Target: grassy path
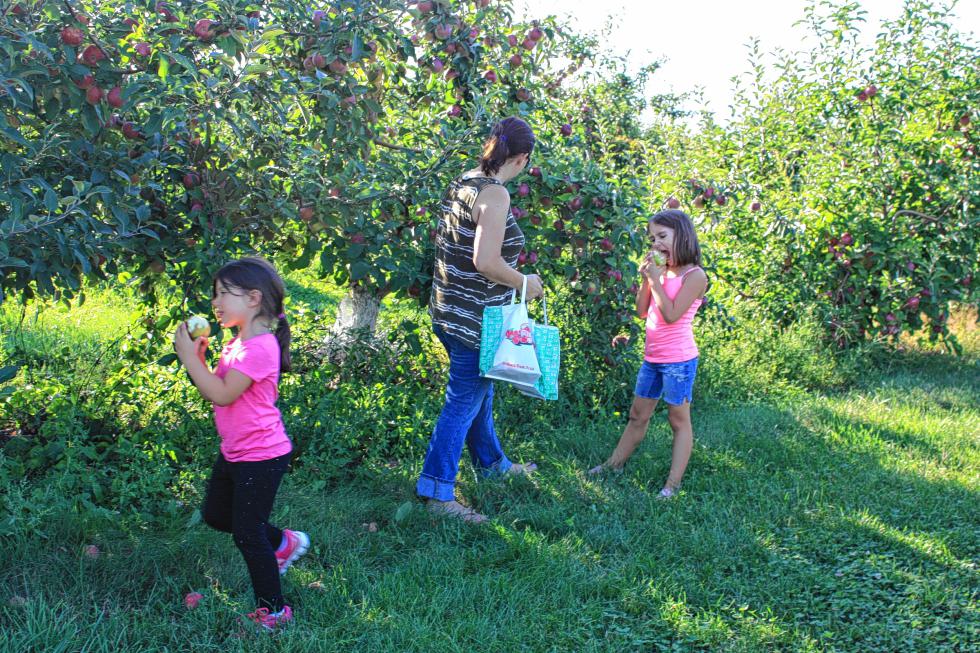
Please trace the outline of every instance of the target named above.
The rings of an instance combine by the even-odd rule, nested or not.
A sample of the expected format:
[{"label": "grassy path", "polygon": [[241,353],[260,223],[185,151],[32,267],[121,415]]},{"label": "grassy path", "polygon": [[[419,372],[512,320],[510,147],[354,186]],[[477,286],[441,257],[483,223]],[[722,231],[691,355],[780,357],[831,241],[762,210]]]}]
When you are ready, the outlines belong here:
[{"label": "grassy path", "polygon": [[[536,479],[478,484],[465,472],[461,492],[494,517],[492,524],[476,528],[433,518],[416,507],[402,522],[393,519],[398,506],[411,498],[417,462],[313,491],[316,480],[300,473],[288,477],[277,511],[278,522],[311,531],[315,550],[286,576],[285,589],[299,620],[291,630],[271,639],[243,633],[237,617],[252,606],[243,564],[229,539],[199,525],[166,532],[133,529],[102,534],[102,555],[93,561],[80,555],[80,541],[6,541],[0,569],[0,597],[25,596],[25,606],[3,608],[0,647],[3,651],[278,650],[468,651],[481,650],[560,651],[704,650],[709,651],[965,651],[976,645],[980,625],[978,577],[980,385],[977,360],[912,354],[845,394],[805,396],[794,402],[727,406],[704,401],[694,412],[697,443],[683,497],[665,504],[654,499],[669,462],[669,429],[659,412],[645,444],[622,476],[593,482],[582,473],[615,443],[621,423],[531,424],[534,434],[508,438],[513,457],[542,463]],[[206,595],[198,610],[185,610],[181,597],[193,589]],[[376,521],[377,533],[362,527]]]}]

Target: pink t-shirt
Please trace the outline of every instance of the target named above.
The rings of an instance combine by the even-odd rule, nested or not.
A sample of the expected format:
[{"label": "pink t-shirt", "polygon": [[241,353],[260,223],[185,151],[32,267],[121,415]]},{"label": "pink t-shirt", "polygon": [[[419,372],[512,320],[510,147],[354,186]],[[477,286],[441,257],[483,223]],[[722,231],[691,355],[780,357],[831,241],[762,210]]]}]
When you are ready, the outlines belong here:
[{"label": "pink t-shirt", "polygon": [[[692,324],[693,318],[702,302],[702,298],[697,298],[679,319],[672,323],[666,323],[652,296],[652,289],[646,324],[645,360],[652,363],[675,363],[688,361],[698,357],[699,351],[694,340]],[[675,299],[683,284],[683,279],[697,268],[691,268],[679,277],[661,277],[661,283],[668,298]]]},{"label": "pink t-shirt", "polygon": [[237,337],[233,339],[223,348],[215,374],[223,379],[232,368],[253,380],[252,384],[233,402],[226,406],[214,405],[215,423],[221,441],[220,450],[225,459],[232,462],[255,461],[267,460],[281,456],[291,451],[292,445],[285,431],[280,412],[276,405],[280,370],[280,348],[276,336],[267,333],[255,336],[244,341]]}]

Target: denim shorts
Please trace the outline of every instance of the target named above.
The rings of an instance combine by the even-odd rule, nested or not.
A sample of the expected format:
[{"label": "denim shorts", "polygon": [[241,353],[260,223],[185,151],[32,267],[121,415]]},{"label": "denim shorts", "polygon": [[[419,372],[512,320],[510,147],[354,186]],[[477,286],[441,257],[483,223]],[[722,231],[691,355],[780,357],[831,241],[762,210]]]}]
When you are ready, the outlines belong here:
[{"label": "denim shorts", "polygon": [[688,361],[676,363],[652,363],[644,360],[638,374],[635,389],[635,396],[650,399],[663,399],[668,405],[681,405],[686,401],[691,402],[693,398],[692,392],[698,363],[698,357]]}]

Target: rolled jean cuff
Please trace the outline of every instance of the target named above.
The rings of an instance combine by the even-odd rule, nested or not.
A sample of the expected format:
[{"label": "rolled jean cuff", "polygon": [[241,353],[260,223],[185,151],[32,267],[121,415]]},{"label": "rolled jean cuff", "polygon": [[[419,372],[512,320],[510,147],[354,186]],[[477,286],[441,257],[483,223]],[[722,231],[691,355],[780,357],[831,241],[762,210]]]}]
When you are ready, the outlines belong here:
[{"label": "rolled jean cuff", "polygon": [[449,481],[422,474],[417,481],[416,493],[421,497],[434,499],[440,501],[451,501],[455,499],[454,489],[455,481]]},{"label": "rolled jean cuff", "polygon": [[512,462],[508,459],[506,455],[502,455],[499,459],[489,466],[478,470],[480,474],[483,478],[490,478],[505,475],[512,465]]}]

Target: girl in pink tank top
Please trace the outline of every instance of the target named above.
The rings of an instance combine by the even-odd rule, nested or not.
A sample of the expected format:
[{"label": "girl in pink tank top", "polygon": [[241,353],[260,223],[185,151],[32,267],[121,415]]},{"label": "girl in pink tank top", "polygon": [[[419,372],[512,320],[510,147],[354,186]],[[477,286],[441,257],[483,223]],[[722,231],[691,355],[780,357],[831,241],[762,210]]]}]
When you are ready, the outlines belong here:
[{"label": "girl in pink tank top", "polygon": [[653,411],[661,398],[668,406],[668,420],[673,431],[672,467],[660,493],[661,498],[671,498],[677,493],[687,466],[693,444],[690,406],[699,353],[693,335],[692,320],[700,305],[707,286],[707,278],[700,266],[701,254],[693,224],[685,212],[671,209],[656,214],[647,225],[652,247],[641,265],[642,284],[636,299],[637,316],[646,320],[646,336],[644,360],[639,371],[628,423],[615,449],[606,461],[590,470],[590,474],[597,474],[609,469],[620,471],[646,434]]}]

